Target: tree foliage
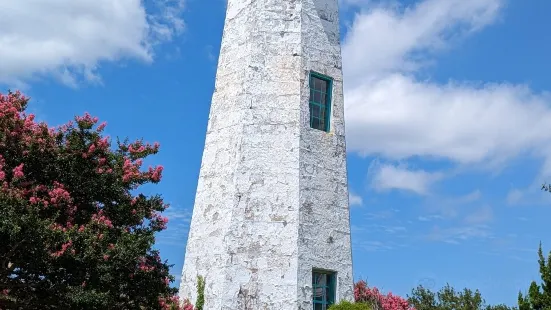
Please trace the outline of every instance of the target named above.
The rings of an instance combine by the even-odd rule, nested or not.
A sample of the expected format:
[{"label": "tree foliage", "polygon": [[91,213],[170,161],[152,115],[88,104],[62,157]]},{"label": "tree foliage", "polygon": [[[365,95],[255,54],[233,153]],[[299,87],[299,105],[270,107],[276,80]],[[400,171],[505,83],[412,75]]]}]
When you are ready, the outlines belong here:
[{"label": "tree foliage", "polygon": [[137,192],[141,185],[160,182],[163,166],[142,168],[144,158],[158,152],[159,145],[145,143],[140,140],[133,142],[119,141],[113,147],[109,138],[102,135],[106,123],[98,125],[98,119],[87,114],[57,128],[50,128],[47,124],[35,122],[34,115],[26,113],[28,99],[18,92],[0,96],[0,309],[153,309],[168,308],[176,290],[169,285],[174,279],[169,273],[169,265],[159,257],[158,251],[152,249],[156,233],[166,228],[167,219],[160,214],[168,207],[159,195],[147,196]]},{"label": "tree foliage", "polygon": [[474,291],[466,288],[461,291],[456,290],[448,284],[447,284],[437,292],[433,292],[429,289],[419,286],[413,289],[411,296],[408,296],[408,301],[418,310],[507,310],[512,309],[504,305],[486,305],[478,289]]},{"label": "tree foliage", "polygon": [[551,251],[548,255],[547,261],[543,254],[541,243],[540,243],[538,251],[538,257],[539,269],[541,280],[541,284],[539,285],[534,281],[532,281],[527,294],[523,295],[520,291],[518,297],[518,302],[519,310],[551,310]]}]

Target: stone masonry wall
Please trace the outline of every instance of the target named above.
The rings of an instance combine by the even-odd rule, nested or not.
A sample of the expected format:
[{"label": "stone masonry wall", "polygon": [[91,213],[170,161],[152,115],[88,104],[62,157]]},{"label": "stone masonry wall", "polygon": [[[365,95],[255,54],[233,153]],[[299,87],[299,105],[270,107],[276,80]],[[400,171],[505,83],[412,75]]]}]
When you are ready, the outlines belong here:
[{"label": "stone masonry wall", "polygon": [[[324,22],[318,13],[331,14],[337,12],[337,0],[228,0],[227,13],[201,168],[188,240],[180,290],[180,297],[196,300],[196,276],[206,277],[205,310],[311,309],[311,267],[338,267],[340,297],[347,298],[352,289],[344,137],[344,126],[342,118],[342,74],[340,70],[340,48],[338,44],[338,19],[336,14],[331,22]],[[333,100],[334,104],[331,134],[308,128],[308,78],[307,73],[310,69],[335,77]]]},{"label": "stone masonry wall", "polygon": [[[353,301],[353,282],[350,232],[349,201],[347,176],[342,67],[339,31],[339,19],[338,2],[334,0],[304,0],[302,10],[302,41],[301,113],[300,166],[300,194],[298,291],[299,309],[312,310],[312,268],[337,272],[337,299]],[[329,133],[309,128],[309,75],[311,71],[333,78],[331,117]]]}]

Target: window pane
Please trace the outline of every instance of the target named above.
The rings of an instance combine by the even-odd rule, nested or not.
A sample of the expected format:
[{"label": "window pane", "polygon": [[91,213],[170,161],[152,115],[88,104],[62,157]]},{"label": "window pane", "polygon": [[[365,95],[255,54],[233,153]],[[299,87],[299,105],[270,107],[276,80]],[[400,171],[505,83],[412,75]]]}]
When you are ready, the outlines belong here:
[{"label": "window pane", "polygon": [[325,310],[324,307],[324,306],[325,305],[321,304],[317,303],[319,304],[314,304],[314,308],[312,309],[317,310]]},{"label": "window pane", "polygon": [[325,91],[327,87],[327,82],[324,80],[317,78],[315,78],[315,89],[321,91]]},{"label": "window pane", "polygon": [[314,104],[310,104],[310,109],[311,117],[320,118],[323,110],[321,109],[319,105]]},{"label": "window pane", "polygon": [[329,302],[327,303],[332,304],[334,302],[333,291],[333,285],[331,285],[325,288],[325,290],[326,290],[324,295],[325,295],[326,298],[326,302]]},{"label": "window pane", "polygon": [[314,89],[316,90],[320,90],[322,89],[321,80],[318,78],[314,78]]},{"label": "window pane", "polygon": [[328,119],[330,108],[331,102],[329,92],[331,91],[329,88],[331,80],[329,79],[318,77],[313,73],[310,77],[310,97],[309,99],[310,103],[317,103],[317,107],[310,106],[310,126],[313,128],[325,131],[329,130],[329,119]]},{"label": "window pane", "polygon": [[326,288],[322,287],[315,287],[313,291],[313,297],[315,301],[327,302]]},{"label": "window pane", "polygon": [[325,124],[325,120],[324,119],[320,119],[319,122],[319,127],[317,127],[321,130],[326,130]]},{"label": "window pane", "polygon": [[327,275],[322,273],[318,273],[316,279],[316,286],[326,286],[327,284]]},{"label": "window pane", "polygon": [[317,103],[321,103],[322,97],[321,93],[318,91],[314,91],[313,101],[312,99],[312,101]]},{"label": "window pane", "polygon": [[323,129],[321,128],[320,127],[320,120],[317,118],[312,118],[312,120],[311,124],[312,128],[317,129]]}]

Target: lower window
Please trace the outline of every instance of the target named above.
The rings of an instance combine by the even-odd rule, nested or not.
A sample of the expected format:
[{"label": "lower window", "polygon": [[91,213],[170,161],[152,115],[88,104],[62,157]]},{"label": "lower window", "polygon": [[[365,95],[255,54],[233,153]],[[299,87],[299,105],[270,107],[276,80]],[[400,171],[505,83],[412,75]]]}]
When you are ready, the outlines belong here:
[{"label": "lower window", "polygon": [[336,277],[334,272],[318,270],[313,270],[312,276],[313,298],[313,310],[327,310],[335,301]]}]

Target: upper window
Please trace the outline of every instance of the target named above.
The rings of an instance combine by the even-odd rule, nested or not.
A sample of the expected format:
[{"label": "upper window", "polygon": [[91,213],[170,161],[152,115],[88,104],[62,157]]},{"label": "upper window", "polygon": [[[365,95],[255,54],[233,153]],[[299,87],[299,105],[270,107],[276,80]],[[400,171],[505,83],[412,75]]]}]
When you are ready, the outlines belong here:
[{"label": "upper window", "polygon": [[313,301],[313,310],[327,310],[335,301],[335,293],[336,287],[335,274],[334,272],[314,270],[312,274]]},{"label": "upper window", "polygon": [[310,127],[328,132],[330,127],[329,126],[330,117],[331,99],[332,79],[316,73],[311,72],[310,77],[310,97],[309,101],[310,115]]}]

